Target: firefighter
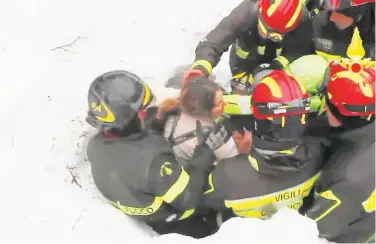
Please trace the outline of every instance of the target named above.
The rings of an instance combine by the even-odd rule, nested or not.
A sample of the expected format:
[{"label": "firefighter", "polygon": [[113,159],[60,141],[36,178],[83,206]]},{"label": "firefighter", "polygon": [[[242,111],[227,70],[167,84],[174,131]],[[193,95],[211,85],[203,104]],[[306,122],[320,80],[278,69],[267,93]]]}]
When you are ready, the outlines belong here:
[{"label": "firefighter", "polygon": [[200,75],[209,76],[212,72],[213,68],[218,64],[222,55],[232,46],[230,53],[230,68],[233,76],[232,85],[233,89],[240,93],[248,93],[247,88],[253,81],[253,74],[257,73],[256,69],[260,64],[267,63],[271,63],[274,69],[282,69],[291,62],[303,55],[310,54],[312,50],[313,29],[309,14],[303,2],[299,0],[282,1],[262,0],[258,1],[254,0],[244,0],[226,17],[211,31],[207,35],[198,45],[195,52],[195,61],[191,70],[187,71],[182,82],[192,76]]},{"label": "firefighter", "polygon": [[364,58],[367,52],[363,47],[358,29],[356,28],[350,45],[347,50],[347,58],[343,58],[339,61],[332,62],[328,70],[328,78],[323,87],[326,101],[327,121],[332,128],[323,132],[321,127],[317,127],[310,133],[314,135],[323,134],[331,141],[328,147],[329,154],[323,168],[322,173],[315,185],[312,205],[302,212],[307,216],[316,220],[321,237],[337,243],[356,243],[375,242],[375,204],[376,198],[375,183],[375,67],[370,58]]},{"label": "firefighter", "polygon": [[310,111],[310,99],[306,88],[291,76],[280,70],[276,70],[263,79],[255,89],[252,98],[252,108],[255,119],[252,125],[252,147],[248,155],[240,155],[220,161],[209,177],[207,187],[200,207],[213,209],[228,214],[229,210],[236,216],[266,219],[271,217],[279,209],[287,206],[294,209],[299,209],[302,203],[302,199],[309,194],[312,187],[319,174],[323,161],[323,151],[320,138],[305,137],[304,134],[307,123],[306,117]]},{"label": "firefighter", "polygon": [[89,109],[86,120],[89,124],[98,129],[98,133],[93,136],[88,143],[87,150],[87,156],[90,163],[93,177],[95,184],[102,194],[116,207],[126,214],[147,224],[160,234],[173,232],[200,238],[215,232],[218,227],[215,220],[211,223],[208,216],[205,212],[205,220],[195,209],[203,193],[203,189],[215,158],[213,151],[222,145],[226,131],[204,133],[200,123],[196,123],[196,133],[198,142],[187,167],[183,167],[176,161],[170,146],[165,140],[162,134],[145,128],[138,115],[144,109],[148,106],[153,99],[151,89],[136,75],[126,71],[113,71],[104,74],[95,79],[89,88],[88,101]]},{"label": "firefighter", "polygon": [[315,30],[314,44],[316,53],[330,60],[339,60],[343,57],[346,57],[346,51],[352,37],[355,27],[357,27],[363,42],[363,46],[365,50],[365,57],[375,59],[375,1],[347,0],[332,0],[328,1],[323,1],[325,11],[321,11],[317,18],[313,21]]}]

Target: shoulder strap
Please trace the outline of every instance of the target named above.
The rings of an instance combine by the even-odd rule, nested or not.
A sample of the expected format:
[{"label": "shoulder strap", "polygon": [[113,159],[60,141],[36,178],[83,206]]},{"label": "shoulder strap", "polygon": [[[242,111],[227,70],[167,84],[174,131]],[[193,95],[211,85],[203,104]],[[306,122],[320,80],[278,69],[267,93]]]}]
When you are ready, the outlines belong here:
[{"label": "shoulder strap", "polygon": [[[179,136],[175,137],[173,137],[176,127],[181,115],[181,113],[180,113],[174,117],[172,124],[170,133],[167,139],[170,144],[171,147],[173,147],[191,139],[195,137],[196,137],[196,130],[189,131]],[[209,131],[212,127],[213,126],[203,126],[202,128],[204,133]]]}]

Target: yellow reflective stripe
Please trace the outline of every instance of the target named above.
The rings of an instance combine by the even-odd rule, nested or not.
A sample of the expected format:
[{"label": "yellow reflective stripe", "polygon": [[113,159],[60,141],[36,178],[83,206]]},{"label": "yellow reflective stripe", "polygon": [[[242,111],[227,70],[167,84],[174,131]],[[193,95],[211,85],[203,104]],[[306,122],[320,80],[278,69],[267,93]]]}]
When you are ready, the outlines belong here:
[{"label": "yellow reflective stripe", "polygon": [[318,115],[320,115],[324,113],[325,111],[326,113],[326,101],[325,97],[322,97],[321,102],[320,109],[319,107]]},{"label": "yellow reflective stripe", "polygon": [[375,190],[373,190],[373,191],[369,197],[369,198],[366,199],[362,204],[362,205],[364,209],[367,213],[370,213],[375,211],[376,194]]},{"label": "yellow reflective stripe", "polygon": [[250,153],[248,156],[248,159],[252,167],[257,171],[259,171],[259,167],[257,159],[253,158]]},{"label": "yellow reflective stripe", "polygon": [[140,216],[145,216],[153,214],[161,207],[164,202],[170,203],[176,199],[186,188],[189,182],[190,178],[188,174],[184,169],[177,180],[163,196],[159,196],[155,197],[153,203],[148,206],[144,207],[135,207],[125,206],[121,205],[119,201],[115,202],[116,201],[109,201],[112,205],[120,210],[127,215]]},{"label": "yellow reflective stripe", "polygon": [[224,113],[228,115],[252,114],[251,103],[251,97],[253,96],[244,96],[236,94],[231,94],[233,95],[224,95],[223,98],[224,102],[226,102],[226,104],[224,108]]},{"label": "yellow reflective stripe", "polygon": [[235,94],[231,94],[233,95],[224,95],[223,98],[224,102],[226,102],[226,104],[224,108],[224,113],[230,115],[236,114],[240,114],[241,112],[239,105],[239,95]]},{"label": "yellow reflective stripe", "polygon": [[163,199],[160,197],[155,197],[155,198],[152,204],[148,206],[140,208],[138,207],[133,207],[125,206],[121,205],[119,201],[115,202],[114,201],[110,201],[111,204],[115,207],[122,211],[124,214],[134,216],[145,216],[153,214],[161,207],[163,203]]},{"label": "yellow reflective stripe", "polygon": [[286,123],[286,119],[285,116],[282,116],[281,119],[281,127],[284,127]]},{"label": "yellow reflective stripe", "polygon": [[278,151],[281,153],[289,155],[293,155],[295,153],[293,151],[289,149],[290,150],[286,150]]},{"label": "yellow reflective stripe", "polygon": [[267,34],[268,33],[266,28],[260,19],[258,21],[258,26],[260,29],[262,33]]},{"label": "yellow reflective stripe", "polygon": [[280,55],[282,52],[282,48],[278,48],[276,51],[276,56],[280,56]]},{"label": "yellow reflective stripe", "polygon": [[204,192],[204,194],[207,194],[213,192],[215,189],[213,182],[213,175],[211,172],[208,177],[208,181],[209,189]]},{"label": "yellow reflective stripe", "polygon": [[297,7],[293,15],[285,27],[287,28],[292,26],[296,21],[302,8],[302,4],[297,4]]},{"label": "yellow reflective stripe", "polygon": [[186,188],[188,185],[190,178],[189,174],[183,169],[178,179],[177,180],[162,197],[162,198],[166,203],[170,203],[174,201]]},{"label": "yellow reflective stripe", "polygon": [[209,74],[212,73],[213,69],[213,67],[211,63],[207,60],[198,60],[194,62],[192,66],[192,68],[194,68],[198,66],[201,66],[205,68]]},{"label": "yellow reflective stripe", "polygon": [[246,59],[248,57],[249,53],[249,52],[246,51],[239,47],[237,41],[235,45],[236,55],[239,57],[243,59]]},{"label": "yellow reflective stripe", "polygon": [[278,56],[278,57],[273,60],[275,60],[279,62],[279,64],[280,62],[282,66],[285,67],[289,64],[289,60],[283,56]]},{"label": "yellow reflective stripe", "polygon": [[375,241],[375,234],[374,234],[366,240],[365,243],[374,243]]},{"label": "yellow reflective stripe", "polygon": [[242,73],[237,74],[232,77],[232,79],[242,79],[246,74],[246,72],[242,72]]},{"label": "yellow reflective stripe", "polygon": [[185,219],[191,216],[195,211],[195,209],[191,209],[186,211],[183,213],[183,215],[178,219],[181,220]]},{"label": "yellow reflective stripe", "polygon": [[[313,185],[320,175],[320,172],[304,182],[298,185],[286,189],[261,196],[243,199],[231,200],[225,200],[225,206],[228,208],[232,208],[235,214],[239,216],[244,217],[265,218],[268,213],[272,208],[277,210],[287,206],[292,206],[300,202],[302,198],[308,196]],[[250,163],[252,164],[251,160],[254,158],[250,157]]]},{"label": "yellow reflective stripe", "polygon": [[250,84],[253,84],[254,80],[253,75],[251,74],[249,74],[248,81]]},{"label": "yellow reflective stripe", "polygon": [[325,199],[334,201],[335,203],[323,213],[318,217],[313,221],[319,222],[317,221],[319,221],[328,215],[341,204],[341,200],[331,191],[333,190],[327,190],[327,191],[317,194],[321,197]]},{"label": "yellow reflective stripe", "polygon": [[260,55],[264,55],[265,53],[265,46],[258,46],[257,48],[258,52]]},{"label": "yellow reflective stripe", "polygon": [[330,61],[337,60],[341,60],[341,56],[337,55],[333,55],[320,51],[316,50],[316,54],[325,58]]},{"label": "yellow reflective stripe", "polygon": [[306,114],[302,114],[301,118],[300,122],[301,120],[301,124],[304,124],[302,125],[306,124]]}]

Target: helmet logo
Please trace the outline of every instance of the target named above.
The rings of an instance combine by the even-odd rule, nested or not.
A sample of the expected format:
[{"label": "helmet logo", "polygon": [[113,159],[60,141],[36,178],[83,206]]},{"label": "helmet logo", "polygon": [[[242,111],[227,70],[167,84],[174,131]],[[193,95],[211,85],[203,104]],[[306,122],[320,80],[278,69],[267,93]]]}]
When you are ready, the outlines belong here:
[{"label": "helmet logo", "polygon": [[330,64],[332,69],[340,69],[332,75],[331,80],[335,80],[339,78],[346,78],[351,80],[359,85],[359,87],[366,97],[373,97],[374,95],[373,90],[369,81],[370,74],[363,69],[371,67],[372,63],[371,59],[362,59],[365,55],[365,51],[362,42],[358,28],[356,27],[354,31],[350,45],[348,46],[347,53],[348,58],[342,58],[340,62],[340,68],[337,63]]},{"label": "helmet logo", "polygon": [[[99,104],[95,102],[92,102],[91,105],[92,112],[96,115],[96,119],[100,120],[101,121],[110,123],[115,121],[115,116],[113,113],[104,103],[100,102],[99,103]],[[104,113],[102,116],[101,114],[104,112]],[[103,111],[102,109],[103,107]]]},{"label": "helmet logo", "polygon": [[362,44],[362,40],[358,29],[357,26],[354,30],[354,31],[350,45],[348,47],[347,51],[347,55],[350,59],[354,60],[358,60],[362,59],[365,55],[365,51],[363,46]]}]

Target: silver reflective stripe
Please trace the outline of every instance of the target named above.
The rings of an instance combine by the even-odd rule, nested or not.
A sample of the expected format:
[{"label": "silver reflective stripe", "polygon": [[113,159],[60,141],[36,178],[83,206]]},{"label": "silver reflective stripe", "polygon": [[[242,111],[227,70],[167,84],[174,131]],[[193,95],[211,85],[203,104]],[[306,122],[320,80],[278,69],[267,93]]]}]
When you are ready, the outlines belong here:
[{"label": "silver reflective stripe", "polygon": [[241,114],[250,114],[252,113],[251,109],[250,98],[249,96],[239,96],[239,105],[241,112]]}]

